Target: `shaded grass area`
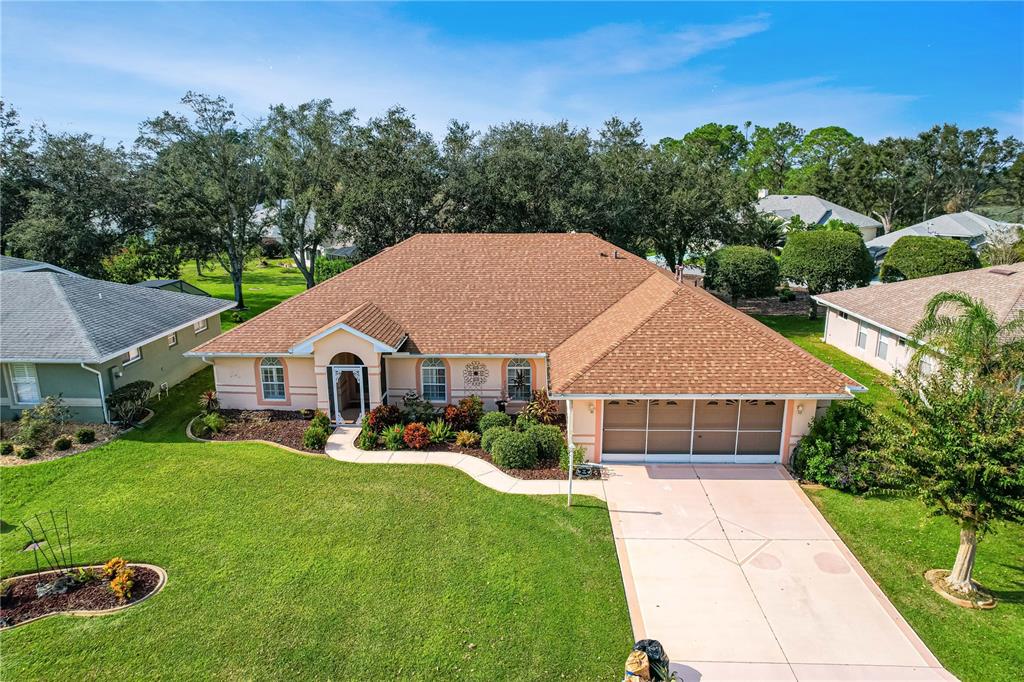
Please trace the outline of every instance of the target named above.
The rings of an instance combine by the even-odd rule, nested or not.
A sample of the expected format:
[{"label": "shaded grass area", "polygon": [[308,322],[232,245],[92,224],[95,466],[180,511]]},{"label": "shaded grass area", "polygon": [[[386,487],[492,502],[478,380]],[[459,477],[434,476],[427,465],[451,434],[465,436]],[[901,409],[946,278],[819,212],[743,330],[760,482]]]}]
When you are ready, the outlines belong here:
[{"label": "shaded grass area", "polygon": [[886,374],[830,345],[821,340],[824,333],[824,319],[810,320],[803,316],[755,316],[759,321],[781,334],[821,360],[834,367],[865,386],[869,390],[858,397],[868,404],[887,408],[895,403],[895,397],[887,385],[890,378]]},{"label": "shaded grass area", "polygon": [[[562,497],[503,496],[446,467],[348,464],[259,445],[194,443],[184,438],[184,422],[196,412],[195,396],[212,382],[209,370],[178,386],[155,407],[158,416],[149,424],[100,449],[54,462],[0,470],[3,497],[0,516],[12,525],[38,511],[69,509],[77,563],[103,562],[115,555],[165,567],[170,579],[162,594],[120,614],[88,619],[58,616],[0,634],[4,679],[152,678],[189,679],[554,679],[606,680],[616,678],[631,643],[630,625],[605,504],[587,497],[569,511]],[[21,532],[6,524],[0,542],[4,575],[32,569],[32,555],[17,552],[26,543]]]},{"label": "shaded grass area", "polygon": [[[243,295],[246,310],[241,312],[246,320],[305,290],[305,280],[297,268],[284,266],[292,262],[287,259],[270,260],[267,267],[261,266],[259,258],[248,262],[242,278]],[[182,279],[204,290],[212,296],[234,301],[234,287],[230,276],[219,264],[211,263],[204,267],[203,275],[197,275],[194,265],[184,264],[182,268]],[[239,324],[232,320],[233,311],[227,311],[221,314],[222,329],[226,330]]]},{"label": "shaded grass area", "polygon": [[827,489],[806,489],[807,493],[893,603],[948,670],[966,682],[989,682],[1019,680],[1024,669],[1024,525],[1002,525],[981,541],[974,578],[992,592],[1000,602],[993,611],[963,609],[944,600],[926,583],[922,573],[933,568],[951,569],[958,545],[958,530],[951,521],[929,515],[923,504],[914,499],[866,498]]}]

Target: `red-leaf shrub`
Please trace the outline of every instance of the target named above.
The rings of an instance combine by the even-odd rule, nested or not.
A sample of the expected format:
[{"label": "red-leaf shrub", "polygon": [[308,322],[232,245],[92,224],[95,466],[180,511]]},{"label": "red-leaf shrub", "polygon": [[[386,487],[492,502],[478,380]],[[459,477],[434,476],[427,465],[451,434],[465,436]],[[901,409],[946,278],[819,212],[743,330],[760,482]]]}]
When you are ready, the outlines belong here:
[{"label": "red-leaf shrub", "polygon": [[402,419],[401,412],[397,406],[391,405],[379,405],[369,411],[367,425],[371,431],[379,432],[389,427],[401,423]]},{"label": "red-leaf shrub", "polygon": [[408,447],[418,450],[427,447],[430,443],[430,433],[424,424],[417,422],[413,422],[406,426],[403,433],[403,440]]},{"label": "red-leaf shrub", "polygon": [[454,431],[471,430],[475,427],[475,422],[469,410],[461,406],[449,404],[444,409],[442,416],[444,421],[449,424]]}]

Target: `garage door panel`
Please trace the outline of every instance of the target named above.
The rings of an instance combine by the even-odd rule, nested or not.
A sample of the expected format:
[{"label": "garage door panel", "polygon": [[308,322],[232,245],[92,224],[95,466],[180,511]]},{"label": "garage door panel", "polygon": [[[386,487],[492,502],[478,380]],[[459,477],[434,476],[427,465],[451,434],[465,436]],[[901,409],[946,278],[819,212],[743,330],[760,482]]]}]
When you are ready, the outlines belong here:
[{"label": "garage door panel", "polygon": [[698,431],[695,433],[694,444],[694,454],[727,454],[732,455],[735,447],[735,440],[736,436],[735,431]]},{"label": "garage door panel", "polygon": [[770,430],[781,429],[784,412],[784,402],[771,400],[765,401],[754,400],[750,401],[744,401],[740,417],[740,430]]},{"label": "garage door panel", "polygon": [[720,400],[698,400],[696,407],[696,426],[697,430],[706,429],[735,429],[737,421],[737,414],[739,409],[738,400]]},{"label": "garage door panel", "polygon": [[647,420],[647,408],[646,401],[640,400],[615,400],[605,402],[604,419],[605,427],[610,429],[617,428],[644,428]]},{"label": "garage door panel", "polygon": [[649,428],[689,429],[693,413],[693,401],[687,400],[650,400]]},{"label": "garage door panel", "polygon": [[653,430],[648,432],[648,442],[647,447],[648,454],[688,454],[690,450],[690,446],[691,434],[689,430],[683,431]]},{"label": "garage door panel", "polygon": [[608,453],[613,454],[643,454],[645,445],[644,438],[645,435],[643,431],[625,431],[605,430],[603,450]]},{"label": "garage door panel", "polygon": [[737,454],[741,455],[758,454],[776,454],[780,451],[781,437],[781,432],[740,432],[739,437]]}]

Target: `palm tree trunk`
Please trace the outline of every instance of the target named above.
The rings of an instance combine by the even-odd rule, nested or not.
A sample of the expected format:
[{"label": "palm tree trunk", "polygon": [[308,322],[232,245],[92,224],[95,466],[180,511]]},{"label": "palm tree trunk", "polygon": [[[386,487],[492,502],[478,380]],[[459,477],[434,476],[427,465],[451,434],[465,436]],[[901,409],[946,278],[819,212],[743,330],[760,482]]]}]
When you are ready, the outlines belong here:
[{"label": "palm tree trunk", "polygon": [[960,545],[952,571],[946,580],[948,586],[955,590],[966,593],[973,592],[972,575],[976,555],[977,541],[976,532],[973,527],[963,526],[960,532]]}]

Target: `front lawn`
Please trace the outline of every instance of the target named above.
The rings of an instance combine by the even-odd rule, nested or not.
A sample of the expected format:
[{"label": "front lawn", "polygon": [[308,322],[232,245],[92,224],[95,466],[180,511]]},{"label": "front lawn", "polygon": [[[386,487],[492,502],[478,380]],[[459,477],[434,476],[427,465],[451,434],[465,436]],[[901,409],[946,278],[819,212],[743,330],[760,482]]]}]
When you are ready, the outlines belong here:
[{"label": "front lawn", "polygon": [[170,579],[163,593],[120,614],[95,618],[54,617],[1,633],[3,679],[157,678],[310,679],[616,679],[631,644],[631,631],[606,505],[586,497],[569,512],[563,498],[502,495],[447,467],[344,464],[321,456],[304,456],[261,445],[193,443],[184,439],[183,424],[195,411],[195,396],[212,381],[208,370],[175,389],[156,407],[157,416],[147,427],[91,452],[52,462],[1,470],[3,533],[0,537],[4,576],[33,568],[32,555],[18,552],[28,541],[16,524],[37,511],[66,508],[70,512],[75,562],[102,562],[116,555],[165,567]]},{"label": "front lawn", "polygon": [[887,384],[890,379],[888,375],[832,346],[821,340],[824,333],[824,316],[812,321],[805,316],[755,316],[757,320],[784,336],[808,352],[864,385],[869,390],[858,397],[870,405],[887,406],[893,404],[895,399]]},{"label": "front lawn", "polygon": [[[247,310],[240,312],[246,320],[305,290],[305,279],[290,259],[277,259],[268,261],[268,267],[261,266],[260,258],[248,261],[243,274],[242,284],[244,301]],[[198,287],[213,296],[230,300],[234,300],[234,288],[230,275],[218,264],[212,262],[204,266],[203,275],[197,275],[193,263],[183,263],[181,270],[183,280]],[[222,329],[226,330],[238,324],[232,320],[233,312],[229,310],[221,314]]]},{"label": "front lawn", "polygon": [[928,568],[951,568],[958,546],[958,529],[948,520],[929,516],[923,505],[915,499],[889,499],[855,496],[828,489],[807,489],[807,493],[893,603],[948,670],[964,681],[990,682],[1019,680],[1024,669],[1024,525],[1003,525],[980,542],[974,577],[998,598],[996,609],[985,611],[963,609],[944,600],[924,581],[923,574]]}]

